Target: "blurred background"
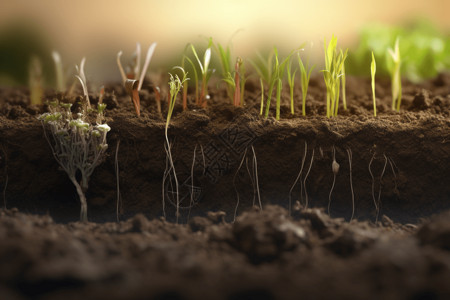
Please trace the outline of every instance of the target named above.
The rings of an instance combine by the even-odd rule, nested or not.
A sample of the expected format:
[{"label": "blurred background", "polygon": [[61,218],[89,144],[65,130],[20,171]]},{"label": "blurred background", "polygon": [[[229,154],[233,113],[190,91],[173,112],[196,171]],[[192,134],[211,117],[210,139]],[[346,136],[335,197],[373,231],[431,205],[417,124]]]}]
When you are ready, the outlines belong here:
[{"label": "blurred background", "polygon": [[206,46],[208,36],[224,45],[231,41],[234,55],[249,58],[255,55],[257,50],[264,51],[276,45],[283,54],[305,43],[313,43],[311,59],[320,64],[322,60],[324,38],[329,40],[333,34],[339,37],[339,47],[356,49],[361,31],[367,24],[380,23],[395,26],[402,26],[418,18],[424,18],[432,22],[435,29],[447,36],[450,30],[450,0],[368,0],[364,1],[348,0],[317,0],[313,1],[295,0],[189,0],[125,0],[82,0],[72,1],[50,0],[15,0],[2,2],[0,13],[0,85],[14,85],[27,84],[30,60],[38,56],[42,65],[46,86],[54,84],[54,67],[51,57],[51,51],[56,50],[60,53],[67,72],[86,55],[86,75],[92,82],[120,81],[120,77],[115,59],[118,50],[124,50],[123,60],[130,59],[138,41],[142,44],[144,54],[149,45],[156,40],[158,44],[149,69],[154,72],[162,71],[167,72],[170,67],[180,63],[181,55],[187,43]]}]

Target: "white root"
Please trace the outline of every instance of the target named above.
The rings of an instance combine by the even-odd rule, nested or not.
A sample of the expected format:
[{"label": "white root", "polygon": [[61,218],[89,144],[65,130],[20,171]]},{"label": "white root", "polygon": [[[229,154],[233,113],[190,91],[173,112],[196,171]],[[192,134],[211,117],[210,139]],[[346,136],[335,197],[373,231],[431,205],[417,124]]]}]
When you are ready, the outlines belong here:
[{"label": "white root", "polygon": [[180,206],[179,191],[179,185],[177,176],[175,168],[171,151],[171,146],[169,142],[168,137],[167,131],[168,127],[166,126],[165,134],[167,146],[166,151],[169,161],[171,168],[172,173],[173,171],[173,177],[175,182],[176,196],[176,222],[178,225],[178,220],[180,215],[179,210]]},{"label": "white root", "polygon": [[262,205],[260,193],[259,187],[258,174],[257,163],[256,154],[253,146],[252,145],[253,159],[253,163],[255,179],[255,185],[257,193],[260,210],[262,211]]},{"label": "white root", "polygon": [[205,174],[206,170],[206,161],[204,153],[203,147],[204,146],[200,145],[201,152],[203,161],[203,175]]},{"label": "white root", "polygon": [[315,149],[313,147],[311,158],[310,164],[307,172],[303,181],[303,185],[305,194],[305,208],[308,208],[308,197],[306,185],[306,181],[308,177],[311,170],[314,158]]},{"label": "white root", "polygon": [[120,190],[119,181],[119,171],[118,154],[119,150],[120,140],[118,140],[116,148],[115,157],[115,168],[116,178],[116,182],[117,192],[116,190],[117,195],[116,212],[116,217],[118,223],[119,221],[119,207],[121,200]]},{"label": "white root", "polygon": [[375,205],[376,211],[376,224],[378,221],[380,211],[381,199],[381,194],[383,182],[383,177],[389,160],[385,154],[383,154],[384,160],[384,164],[379,179],[379,186],[377,198],[375,198],[375,179],[372,172],[371,167],[371,165],[374,159],[375,155],[375,153],[374,153],[369,163],[369,172],[372,178],[372,197]]},{"label": "white root", "polygon": [[349,161],[349,170],[350,184],[352,199],[352,215],[350,221],[352,221],[354,217],[355,209],[355,202],[353,186],[352,179],[352,152],[350,148],[346,148],[347,152]]},{"label": "white root", "polygon": [[[166,187],[165,189],[166,182],[169,177],[169,181],[170,187],[166,190],[168,191],[167,193],[169,194],[169,189],[173,191],[173,187],[171,178],[172,165],[170,162],[170,158],[168,154],[168,147],[170,147],[170,144],[168,144],[164,143],[164,147],[166,152],[166,165],[165,170],[163,175],[162,186],[162,203],[163,215],[166,219],[165,202]],[[171,202],[170,198],[169,197],[169,202]]]},{"label": "white root", "polygon": [[197,145],[195,145],[194,149],[192,165],[191,166],[191,189],[190,202],[188,214],[188,221],[190,218],[191,208],[193,207],[194,201],[193,196],[194,198],[194,170],[196,154]]},{"label": "white root", "polygon": [[[378,198],[377,200],[378,204],[378,208],[380,208],[381,201],[381,197],[382,183],[383,185],[382,181],[386,168],[388,160],[385,154],[383,154],[385,161],[382,171],[381,176],[380,174],[379,185]],[[378,209],[376,218],[376,222],[378,222],[378,220],[380,209]]]},{"label": "white root", "polygon": [[397,192],[398,192],[397,177],[397,175],[395,171],[394,166],[397,170],[398,169],[395,163],[392,158],[388,158],[388,161],[390,165],[394,178],[394,191]]},{"label": "white root", "polygon": [[301,177],[305,162],[307,153],[307,143],[305,140],[305,144],[304,151],[301,163],[301,167],[299,172],[289,192],[289,216],[291,215],[292,197],[292,192],[294,188],[298,181]]},{"label": "white root", "polygon": [[375,179],[371,169],[371,166],[375,156],[375,153],[374,153],[369,163],[368,168],[370,174],[372,179],[372,194],[373,202],[375,206],[376,212],[377,217],[378,215],[379,210],[377,202],[375,198],[375,194],[374,190],[375,184]]},{"label": "white root", "polygon": [[256,196],[256,189],[254,181],[254,174],[251,172],[250,171],[248,160],[248,157],[246,157],[246,168],[251,181],[252,186],[253,190],[253,193],[252,206],[255,206]]},{"label": "white root", "polygon": [[241,161],[235,174],[233,178],[233,185],[236,193],[237,199],[236,206],[235,206],[233,222],[234,223],[236,219],[237,213],[238,208],[240,201],[239,193],[235,183],[236,178],[241,168],[246,157],[247,152],[247,148],[246,148]]},{"label": "white root", "polygon": [[340,166],[337,162],[335,158],[335,147],[333,144],[332,150],[333,156],[332,167],[333,177],[333,181],[329,194],[328,211],[328,215],[330,215],[331,197],[335,185],[336,177],[337,173],[339,172],[339,168]]}]

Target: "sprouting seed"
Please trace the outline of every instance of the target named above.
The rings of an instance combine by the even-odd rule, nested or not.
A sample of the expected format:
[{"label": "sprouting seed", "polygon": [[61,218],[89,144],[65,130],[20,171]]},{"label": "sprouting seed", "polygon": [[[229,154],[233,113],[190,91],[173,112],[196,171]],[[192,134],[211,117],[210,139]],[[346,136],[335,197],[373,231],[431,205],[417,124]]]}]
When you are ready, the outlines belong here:
[{"label": "sprouting seed", "polygon": [[328,211],[329,216],[330,214],[331,196],[335,185],[336,177],[339,171],[340,166],[337,162],[335,158],[335,149],[334,145],[332,149],[333,153],[332,169],[333,175],[333,181],[332,186],[330,190],[329,196]]}]

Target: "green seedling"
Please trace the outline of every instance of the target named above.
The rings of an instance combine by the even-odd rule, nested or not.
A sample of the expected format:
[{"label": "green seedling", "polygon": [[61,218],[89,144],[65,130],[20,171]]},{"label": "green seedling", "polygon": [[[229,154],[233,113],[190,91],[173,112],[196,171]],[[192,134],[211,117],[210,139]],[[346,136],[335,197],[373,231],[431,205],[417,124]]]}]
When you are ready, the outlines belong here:
[{"label": "green seedling", "polygon": [[200,95],[198,99],[197,105],[204,107],[206,107],[207,103],[205,98],[209,97],[208,96],[207,87],[208,82],[213,71],[209,69],[209,66],[211,58],[211,41],[209,46],[205,51],[203,58],[203,64],[202,61],[201,61],[193,44],[190,44],[191,49],[197,61],[200,68],[202,79],[201,87],[200,91]]},{"label": "green seedling", "polygon": [[273,91],[273,86],[275,80],[273,74],[273,66],[272,68],[274,52],[272,50],[266,59],[259,53],[257,53],[257,60],[250,60],[250,62],[260,78],[261,90],[261,98],[260,111],[260,115],[263,115],[264,109],[264,85],[268,86],[272,86],[272,89],[270,91],[270,98]]},{"label": "green seedling", "polygon": [[[83,104],[81,112],[77,113],[75,119],[71,110],[72,103],[61,103],[56,101],[49,104],[49,112],[38,116],[44,128],[45,136],[51,148],[53,154],[56,160],[69,177],[69,178],[76,188],[81,203],[80,220],[84,222],[88,220],[87,215],[87,203],[85,194],[88,188],[88,182],[95,168],[103,161],[107,147],[106,137],[111,128],[104,121],[104,111],[107,104],[99,103],[97,109],[96,124],[91,124],[88,120],[87,102]],[[52,139],[47,135],[46,126],[49,129]],[[79,74],[77,78],[82,82],[84,91],[85,85],[85,81],[81,81]],[[80,181],[77,180],[77,173],[80,177]],[[88,99],[84,96],[84,103]]]},{"label": "green seedling", "polygon": [[173,160],[171,150],[171,146],[169,142],[168,135],[168,129],[175,105],[177,97],[180,91],[183,86],[184,82],[188,80],[187,74],[182,67],[177,67],[173,68],[180,70],[182,74],[181,78],[177,75],[173,75],[169,73],[170,78],[169,83],[169,93],[170,97],[165,127],[165,140],[166,144],[165,146],[167,157],[169,164],[169,168],[167,168],[164,175],[163,184],[163,210],[165,215],[165,203],[164,199],[165,189],[164,190],[165,179],[172,174],[175,182],[176,193],[176,220],[178,224],[180,201],[179,203],[178,181]]},{"label": "green seedling", "polygon": [[30,101],[30,105],[43,105],[43,99],[42,76],[42,64],[40,59],[36,56],[32,56],[30,60],[29,67],[29,79]]},{"label": "green seedling", "polygon": [[337,38],[333,36],[327,47],[326,39],[324,42],[325,60],[325,68],[326,69],[322,70],[327,91],[326,103],[327,113],[328,118],[335,116],[337,116],[339,104],[341,79],[345,71],[344,66],[345,59],[347,58],[348,48],[344,53],[341,49],[338,53],[337,48]]},{"label": "green seedling", "polygon": [[346,92],[346,80],[345,63],[345,59],[342,65],[341,80],[342,101],[343,103],[344,110],[347,110]]},{"label": "green seedling", "polygon": [[334,145],[332,148],[333,157],[332,166],[333,177],[333,181],[329,194],[328,211],[328,215],[330,215],[331,199],[332,193],[335,185],[336,177],[339,171],[340,166],[338,162],[337,164],[336,157],[336,151]]},{"label": "green seedling", "polygon": [[286,67],[287,78],[289,86],[290,94],[290,99],[291,113],[293,116],[295,112],[294,109],[294,89],[295,77],[297,70],[296,68],[292,73],[291,66],[291,62],[289,62]]},{"label": "green seedling", "polygon": [[86,111],[91,108],[91,106],[88,92],[87,87],[86,78],[84,70],[85,61],[85,57],[83,57],[81,61],[80,66],[77,65],[75,66],[78,74],[74,76],[79,80],[83,90],[83,95],[84,99],[83,104],[83,110]]},{"label": "green seedling", "polygon": [[260,115],[264,114],[263,113],[264,103],[264,83],[262,78],[260,78],[261,94],[260,111]]},{"label": "green seedling", "polygon": [[386,49],[394,44],[397,37],[401,36],[400,50],[402,58],[401,67],[402,77],[415,82],[419,82],[429,78],[434,78],[440,73],[450,69],[450,35],[445,30],[439,29],[432,24],[429,20],[419,18],[400,25],[391,25],[376,23],[370,23],[363,27],[360,34],[358,46],[354,50],[349,58],[351,61],[347,67],[347,71],[351,71],[354,75],[364,76],[367,72],[367,62],[370,61],[371,52],[373,52],[377,62],[377,75],[382,76],[389,76],[388,65],[390,58],[386,53]]},{"label": "green seedling", "polygon": [[376,63],[375,58],[373,52],[372,53],[371,72],[371,82],[373,101],[374,114],[375,118],[377,116],[376,105],[375,86],[375,81],[376,67]]},{"label": "green seedling", "polygon": [[141,90],[143,82],[145,78],[146,73],[152,57],[157,44],[156,41],[149,46],[144,63],[141,70],[140,68],[141,54],[141,47],[139,43],[137,43],[136,50],[134,57],[133,62],[129,68],[129,72],[125,73],[123,68],[121,62],[122,51],[119,51],[116,58],[118,67],[121,75],[122,81],[131,99],[136,111],[137,116],[140,117],[140,106],[139,91]]},{"label": "green seedling", "polygon": [[243,95],[245,82],[245,78],[241,78],[241,74],[242,74],[246,71],[243,71],[243,64],[242,60],[239,56],[236,60],[234,75],[234,78],[232,74],[233,73],[228,73],[226,78],[222,79],[227,83],[227,86],[231,88],[231,92],[233,96],[233,104],[235,107],[242,106],[243,102]]},{"label": "green seedling", "polygon": [[[283,60],[282,60],[280,64],[278,57],[278,52],[276,47],[274,47],[274,53],[275,61],[274,70],[273,74],[275,75],[273,84],[277,84],[276,105],[276,120],[280,120],[280,112],[281,96],[282,84],[284,73],[286,66],[290,60],[291,56],[293,52],[292,52]],[[265,117],[267,118],[269,113],[270,104],[271,98],[271,94],[270,87],[274,88],[273,87],[272,83],[269,87],[269,96],[267,100],[266,105]]]},{"label": "green seedling", "polygon": [[387,54],[391,60],[391,64],[388,64],[388,69],[390,73],[391,79],[392,101],[392,109],[400,112],[400,108],[402,96],[401,75],[401,69],[400,71],[401,64],[401,60],[399,46],[399,38],[397,37],[395,44],[394,49],[388,48]]},{"label": "green seedling", "polygon": [[[212,44],[217,53],[219,58],[222,71],[222,75],[223,81],[225,81],[227,85],[227,94],[231,101],[234,106],[242,106],[244,99],[244,89],[246,80],[245,75],[245,68],[242,59],[238,57],[234,66],[234,73],[232,70],[232,65],[231,48],[229,43],[225,48],[220,44]],[[239,99],[236,99],[237,95],[239,95]]]},{"label": "green seedling", "polygon": [[232,61],[231,54],[230,45],[227,45],[225,49],[221,44],[217,43],[219,44],[213,44],[216,51],[220,60],[220,63],[222,71],[222,76],[223,80],[227,83],[227,93],[231,101],[231,103],[234,103],[234,98],[235,82],[234,80],[230,81],[230,77],[232,80]]},{"label": "green seedling", "polygon": [[301,77],[301,81],[302,99],[302,115],[306,117],[306,98],[310,79],[312,71],[315,67],[316,66],[312,66],[310,69],[308,61],[305,66],[301,58],[299,52],[298,55],[298,60]]},{"label": "green seedling", "polygon": [[276,120],[279,120],[280,118],[280,107],[281,99],[282,83],[282,79],[280,78],[278,78],[277,81],[276,99]]},{"label": "green seedling", "polygon": [[[183,85],[182,105],[184,111],[187,110],[188,105],[187,101],[188,87],[188,80],[186,80]],[[186,56],[184,54],[181,63],[181,67],[184,71],[185,69],[186,60],[188,60],[190,59]],[[194,68],[191,60],[191,65],[195,71],[195,66]],[[196,81],[197,83],[197,80]]]},{"label": "green seedling", "polygon": [[[198,73],[195,65],[191,59],[188,56],[184,55],[183,58],[182,64],[182,68],[185,69],[185,65],[184,63],[186,60],[189,64],[193,73],[194,84],[195,94],[195,100],[198,105],[199,101],[199,83],[198,85],[199,80]],[[186,107],[187,109],[187,99],[188,85],[188,81],[185,81],[183,90],[183,95],[186,94]],[[183,96],[183,101],[185,101],[184,98],[185,100],[184,95]],[[188,47],[186,47],[185,51],[186,53],[186,51]]]},{"label": "green seedling", "polygon": [[63,68],[62,62],[60,54],[56,51],[52,51],[52,56],[55,66],[56,83],[56,87],[58,92],[64,92],[66,88],[65,83]]},{"label": "green seedling", "polygon": [[[274,88],[277,88],[276,109],[276,119],[279,120],[280,115],[280,111],[281,93],[283,77],[287,66],[290,61],[290,59],[295,50],[290,53],[287,57],[280,61],[278,57],[278,51],[275,46],[270,54],[269,54],[267,59],[264,59],[261,54],[257,54],[258,61],[250,61],[260,78],[261,86],[263,91],[264,86],[263,85],[264,83],[268,85],[268,93],[266,103],[265,112],[264,116],[267,118],[269,113],[271,100]],[[261,105],[261,109],[260,111],[262,115],[263,109],[263,104],[264,100],[262,98]]]}]

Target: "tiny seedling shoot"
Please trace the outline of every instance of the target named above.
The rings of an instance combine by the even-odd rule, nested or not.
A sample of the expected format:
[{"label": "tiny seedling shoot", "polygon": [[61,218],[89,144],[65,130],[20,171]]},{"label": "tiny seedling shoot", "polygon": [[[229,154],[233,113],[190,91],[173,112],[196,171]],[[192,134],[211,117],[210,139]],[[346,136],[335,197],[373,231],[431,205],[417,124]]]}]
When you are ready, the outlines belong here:
[{"label": "tiny seedling shoot", "polygon": [[234,77],[231,72],[227,73],[226,77],[222,79],[227,83],[227,89],[232,95],[232,104],[237,107],[243,105],[243,97],[245,81],[245,78],[241,78],[245,72],[243,69],[243,61],[239,56],[236,60],[234,75]]},{"label": "tiny seedling shoot", "polygon": [[28,75],[29,75],[30,102],[31,105],[43,105],[43,82],[42,65],[41,61],[38,56],[32,56],[29,63]]},{"label": "tiny seedling shoot", "polygon": [[56,84],[56,90],[59,92],[64,92],[66,87],[65,86],[64,74],[63,69],[62,62],[60,54],[56,51],[52,51],[52,57],[55,64]]},{"label": "tiny seedling shoot", "polygon": [[375,81],[376,67],[376,63],[373,51],[372,53],[371,72],[371,83],[373,102],[374,115],[375,117],[377,116],[376,105],[375,86]]},{"label": "tiny seedling shoot", "polygon": [[291,67],[292,69],[291,63],[290,61],[287,65],[286,69],[288,84],[289,84],[290,98],[291,113],[293,116],[295,112],[294,109],[294,89],[295,77],[297,70],[296,68],[292,73]]},{"label": "tiny seedling shoot", "polygon": [[388,69],[390,73],[391,78],[392,102],[392,110],[400,111],[400,108],[402,96],[401,75],[401,59],[399,47],[399,38],[397,37],[395,44],[394,49],[390,48],[386,51],[391,60],[387,60],[388,62]]},{"label": "tiny seedling shoot", "polygon": [[327,46],[326,40],[324,41],[325,61],[325,68],[326,69],[322,70],[326,87],[327,94],[326,99],[326,109],[328,118],[332,117],[337,116],[339,104],[340,94],[341,77],[344,76],[345,72],[344,63],[347,57],[348,49],[344,52],[341,49],[338,53],[337,48],[337,39],[334,35]]},{"label": "tiny seedling shoot", "polygon": [[203,64],[201,61],[193,44],[191,44],[191,49],[197,61],[200,68],[202,79],[199,99],[198,97],[197,102],[198,100],[197,105],[201,106],[202,107],[206,107],[207,104],[206,99],[208,96],[207,88],[208,82],[213,71],[209,69],[209,66],[211,58],[211,45],[206,49],[204,55],[203,60]]},{"label": "tiny seedling shoot", "polygon": [[234,103],[234,97],[235,83],[233,79],[232,72],[232,62],[230,45],[227,45],[225,49],[220,43],[216,43],[218,44],[213,44],[214,48],[216,51],[220,60],[220,64],[222,69],[222,77],[225,82],[226,82],[227,86],[227,94],[231,101],[231,103]]},{"label": "tiny seedling shoot", "polygon": [[306,117],[306,98],[310,79],[312,71],[313,70],[315,66],[310,67],[309,69],[309,64],[307,60],[306,67],[304,64],[301,58],[299,53],[297,53],[299,66],[301,76],[301,80],[302,100],[302,115]]},{"label": "tiny seedling shoot", "polygon": [[157,44],[158,43],[154,42],[149,47],[147,52],[145,61],[141,70],[140,66],[141,56],[141,47],[139,43],[137,43],[133,62],[129,68],[127,74],[122,66],[121,61],[122,51],[119,51],[116,58],[118,67],[121,75],[122,81],[125,87],[127,92],[130,96],[136,111],[136,114],[139,118],[140,114],[140,106],[139,91],[141,90],[143,82],[145,78],[146,73],[152,57]]},{"label": "tiny seedling shoot", "polygon": [[[260,55],[258,55],[259,61],[257,62],[252,62],[252,64],[262,80],[261,81],[261,86],[263,91],[263,81],[269,86],[264,116],[267,118],[269,114],[270,107],[273,90],[276,86],[277,90],[276,101],[276,119],[279,120],[280,116],[280,108],[281,98],[282,82],[286,66],[290,60],[293,51],[280,63],[278,56],[278,51],[276,47],[274,47],[272,52],[271,52],[266,60]],[[263,111],[262,104],[263,106],[263,98],[261,104],[261,115]]]}]

